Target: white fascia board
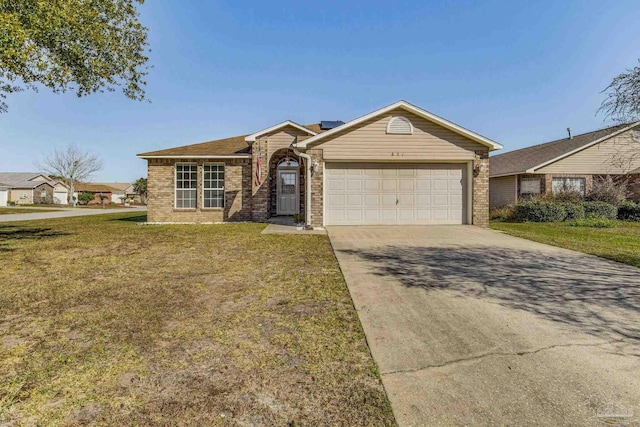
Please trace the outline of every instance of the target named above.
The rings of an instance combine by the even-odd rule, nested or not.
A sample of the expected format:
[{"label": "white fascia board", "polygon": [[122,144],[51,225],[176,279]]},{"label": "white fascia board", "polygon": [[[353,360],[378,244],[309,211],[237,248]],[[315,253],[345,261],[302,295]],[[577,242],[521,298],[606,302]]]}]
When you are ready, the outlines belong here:
[{"label": "white fascia board", "polygon": [[526,170],[525,173],[535,173],[536,170],[558,161],[590,147],[600,143],[606,140],[616,136],[629,130],[639,125],[640,125],[640,121],[632,124],[620,130],[591,142],[564,154],[545,162]]},{"label": "white fascia board", "polygon": [[270,133],[279,129],[287,126],[291,126],[297,129],[307,133],[314,136],[318,134],[308,129],[307,128],[289,120],[288,120],[268,128],[267,128],[245,137],[245,141],[249,143],[254,142],[259,136]]},{"label": "white fascia board", "polygon": [[162,159],[166,158],[171,159],[173,158],[178,159],[223,159],[246,158],[251,158],[251,154],[240,154],[236,155],[151,155],[147,156],[143,155],[137,155],[138,158],[145,159]]},{"label": "white fascia board", "polygon": [[503,146],[492,140],[473,132],[434,114],[415,106],[405,101],[400,101],[355,119],[335,128],[307,139],[299,143],[295,144],[297,148],[305,149],[309,146],[325,138],[369,120],[398,108],[402,108],[418,116],[426,119],[441,126],[481,144],[489,147],[490,151],[502,149]]}]

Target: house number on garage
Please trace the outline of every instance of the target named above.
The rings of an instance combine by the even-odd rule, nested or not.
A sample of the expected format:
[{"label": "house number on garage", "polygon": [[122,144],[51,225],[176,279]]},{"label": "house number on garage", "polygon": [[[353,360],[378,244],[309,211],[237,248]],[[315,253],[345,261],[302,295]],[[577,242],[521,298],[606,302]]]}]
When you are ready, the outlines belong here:
[{"label": "house number on garage", "polygon": [[404,153],[400,152],[392,152],[391,155],[395,157],[396,156],[404,156]]}]

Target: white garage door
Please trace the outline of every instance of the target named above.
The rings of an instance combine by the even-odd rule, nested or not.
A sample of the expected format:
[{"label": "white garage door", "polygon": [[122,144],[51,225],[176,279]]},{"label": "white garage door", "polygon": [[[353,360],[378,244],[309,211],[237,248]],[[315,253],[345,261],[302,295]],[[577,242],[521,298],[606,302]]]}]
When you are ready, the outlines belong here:
[{"label": "white garage door", "polygon": [[0,189],[0,207],[4,207],[7,206],[8,196],[8,191],[3,189]]},{"label": "white garage door", "polygon": [[413,164],[409,165],[383,164],[326,163],[325,168],[325,225],[375,225],[398,224],[461,224],[465,222],[466,198],[466,164]]},{"label": "white garage door", "polygon": [[54,203],[57,204],[67,204],[67,200],[68,194],[65,190],[65,192],[60,192],[56,191],[55,193],[54,191]]}]

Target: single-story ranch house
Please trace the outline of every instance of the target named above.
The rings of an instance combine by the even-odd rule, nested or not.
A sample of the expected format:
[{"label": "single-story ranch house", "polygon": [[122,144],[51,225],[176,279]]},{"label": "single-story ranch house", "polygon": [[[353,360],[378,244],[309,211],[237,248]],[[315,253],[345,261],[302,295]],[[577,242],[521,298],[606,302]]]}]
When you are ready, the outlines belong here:
[{"label": "single-story ranch house", "polygon": [[45,175],[37,172],[0,172],[0,206],[6,206],[9,201],[19,205],[34,204],[53,203],[55,182]]},{"label": "single-story ranch house", "polygon": [[491,157],[490,184],[490,202],[491,208],[515,204],[519,199],[546,192],[558,192],[568,190],[574,190],[584,195],[589,191],[594,177],[607,175],[618,176],[626,175],[630,177],[630,190],[633,198],[640,201],[640,122],[629,124],[622,124],[595,131],[521,149]]},{"label": "single-story ranch house", "polygon": [[273,216],[304,214],[308,226],[378,224],[472,224],[484,227],[488,225],[489,152],[503,147],[498,143],[404,101],[403,100],[348,122],[327,121],[305,126],[287,120],[252,134],[138,154],[148,161],[148,221],[153,222],[185,222],[264,221]]}]

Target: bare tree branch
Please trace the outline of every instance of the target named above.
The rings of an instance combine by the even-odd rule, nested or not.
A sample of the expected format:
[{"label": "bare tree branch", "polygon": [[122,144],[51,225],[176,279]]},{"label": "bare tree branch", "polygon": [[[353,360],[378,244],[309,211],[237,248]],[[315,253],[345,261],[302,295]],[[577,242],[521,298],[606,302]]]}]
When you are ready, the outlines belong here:
[{"label": "bare tree branch", "polygon": [[640,119],[640,65],[632,69],[628,69],[623,73],[614,78],[610,84],[603,92],[607,94],[606,98],[602,103],[598,111],[604,114],[605,118],[621,123],[629,123]]},{"label": "bare tree branch", "polygon": [[90,180],[94,173],[102,169],[103,165],[102,161],[98,156],[94,155],[87,151],[83,151],[73,143],[65,148],[56,148],[52,155],[45,157],[42,161],[35,163],[38,169],[51,177],[62,179],[69,187],[67,200],[70,205],[75,203],[73,197],[76,182],[81,182]]}]

